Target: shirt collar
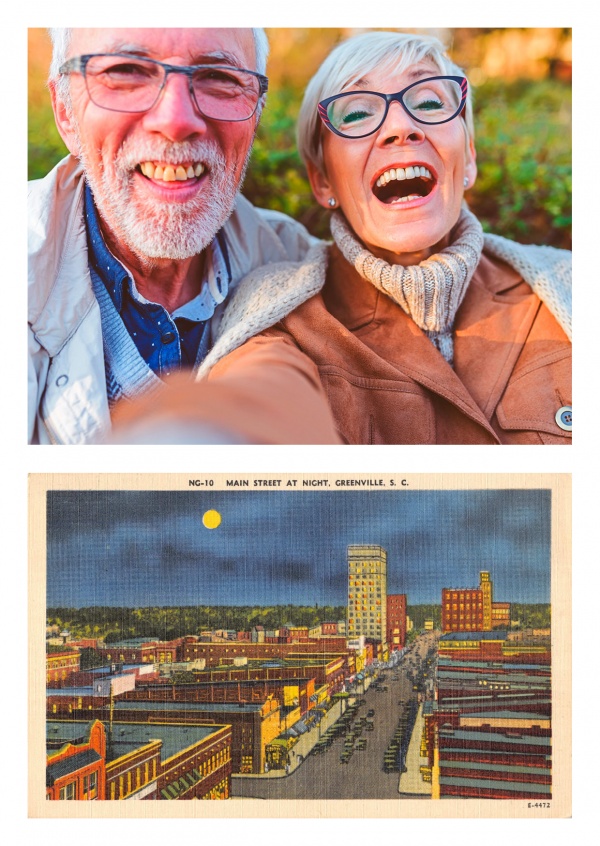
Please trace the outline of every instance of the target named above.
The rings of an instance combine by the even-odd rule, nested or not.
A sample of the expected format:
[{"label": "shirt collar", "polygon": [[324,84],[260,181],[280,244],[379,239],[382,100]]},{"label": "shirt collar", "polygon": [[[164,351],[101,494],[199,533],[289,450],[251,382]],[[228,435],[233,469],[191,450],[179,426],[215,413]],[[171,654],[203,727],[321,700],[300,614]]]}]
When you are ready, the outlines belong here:
[{"label": "shirt collar", "polygon": [[121,312],[123,285],[130,277],[122,264],[115,258],[106,245],[101,231],[99,217],[90,187],[86,182],[85,191],[85,214],[88,238],[89,260],[94,266],[105,285],[118,311]]},{"label": "shirt collar", "polygon": [[[87,229],[89,252],[89,260],[94,266],[105,285],[118,312],[122,310],[124,293],[126,284],[132,298],[142,303],[148,302],[138,291],[132,276],[108,249],[101,231],[99,215],[93,197],[91,189],[86,182],[85,191],[85,214]],[[231,281],[231,274],[225,241],[220,232],[207,249],[206,278],[198,295],[192,300],[175,310],[172,317],[183,317],[195,321],[203,321],[211,318],[217,306],[226,299]]]}]

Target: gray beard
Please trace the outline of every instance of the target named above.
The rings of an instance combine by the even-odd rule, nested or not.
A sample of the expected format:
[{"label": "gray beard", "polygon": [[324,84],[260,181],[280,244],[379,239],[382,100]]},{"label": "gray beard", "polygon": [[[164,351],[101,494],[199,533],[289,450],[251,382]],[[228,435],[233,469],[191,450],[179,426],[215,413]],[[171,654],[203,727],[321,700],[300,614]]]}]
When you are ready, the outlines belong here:
[{"label": "gray beard", "polygon": [[[199,254],[209,245],[232,213],[239,188],[242,184],[250,156],[249,150],[239,182],[233,176],[234,166],[229,165],[215,143],[204,141],[175,143],[155,141],[150,143],[125,141],[115,159],[108,163],[102,161],[102,172],[99,179],[90,168],[88,152],[83,144],[79,143],[79,155],[101,216],[118,243],[122,243],[142,260],[153,259],[184,260]],[[154,202],[136,199],[132,189],[133,170],[141,161],[167,161],[175,164],[193,161],[203,161],[208,172],[202,191],[193,199],[185,203]]]}]

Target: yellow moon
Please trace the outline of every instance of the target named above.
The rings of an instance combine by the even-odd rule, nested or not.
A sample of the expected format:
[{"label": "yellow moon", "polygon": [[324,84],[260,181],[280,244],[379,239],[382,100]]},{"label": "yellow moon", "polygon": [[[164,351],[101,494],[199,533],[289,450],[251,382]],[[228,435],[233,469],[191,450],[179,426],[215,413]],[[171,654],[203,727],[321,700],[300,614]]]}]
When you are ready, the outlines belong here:
[{"label": "yellow moon", "polygon": [[217,528],[220,524],[222,519],[220,513],[215,510],[210,510],[205,512],[203,516],[202,521],[205,527],[209,529],[213,529]]}]

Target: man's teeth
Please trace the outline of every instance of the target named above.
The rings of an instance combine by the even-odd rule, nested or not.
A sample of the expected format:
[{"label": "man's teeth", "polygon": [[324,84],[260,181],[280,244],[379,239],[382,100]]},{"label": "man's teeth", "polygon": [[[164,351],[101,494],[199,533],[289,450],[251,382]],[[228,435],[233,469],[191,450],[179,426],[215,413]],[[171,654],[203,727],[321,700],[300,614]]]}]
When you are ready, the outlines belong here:
[{"label": "man's teeth", "polygon": [[388,183],[392,180],[399,180],[412,179],[418,177],[432,179],[431,173],[426,167],[420,166],[414,166],[405,168],[391,168],[380,175],[376,182],[376,186],[380,187]]},{"label": "man's teeth", "polygon": [[190,165],[186,167],[179,165],[155,165],[150,161],[141,163],[140,168],[141,172],[148,178],[167,182],[174,181],[185,181],[192,178],[201,176],[205,169],[203,164],[199,163]]}]

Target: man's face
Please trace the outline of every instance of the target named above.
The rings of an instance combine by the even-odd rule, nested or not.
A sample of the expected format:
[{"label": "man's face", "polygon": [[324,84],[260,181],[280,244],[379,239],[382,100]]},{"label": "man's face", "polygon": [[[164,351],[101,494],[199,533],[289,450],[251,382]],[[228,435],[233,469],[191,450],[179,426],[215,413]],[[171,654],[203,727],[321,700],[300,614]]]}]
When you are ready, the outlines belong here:
[{"label": "man's face", "polygon": [[[73,73],[70,78],[72,112],[55,103],[56,122],[70,151],[81,159],[111,243],[146,258],[186,259],[198,254],[209,244],[230,215],[248,159],[256,125],[256,116],[241,122],[222,122],[202,117],[191,98],[186,77],[182,74],[170,74],[156,104],[145,113],[126,113],[101,109],[90,100],[82,74]],[[74,29],[68,58],[91,53],[128,52],[174,65],[221,64],[255,70],[255,50],[252,30],[216,29]],[[164,180],[164,174],[183,166],[187,179]]]}]

